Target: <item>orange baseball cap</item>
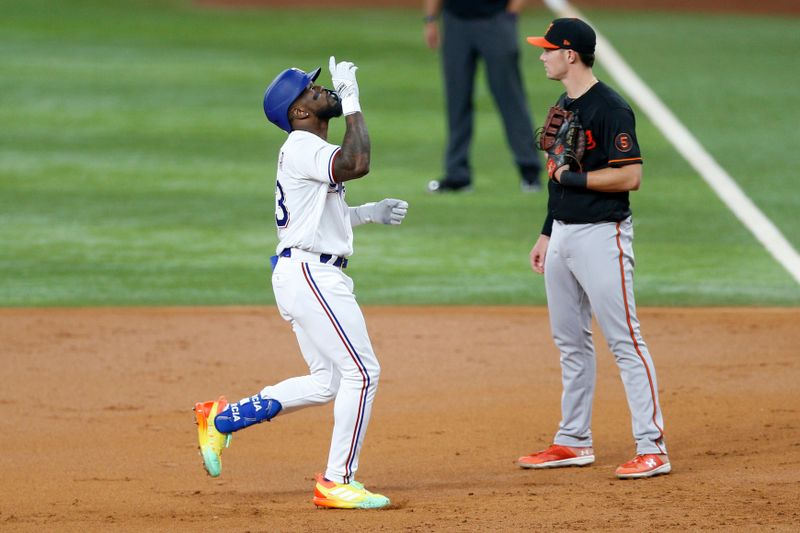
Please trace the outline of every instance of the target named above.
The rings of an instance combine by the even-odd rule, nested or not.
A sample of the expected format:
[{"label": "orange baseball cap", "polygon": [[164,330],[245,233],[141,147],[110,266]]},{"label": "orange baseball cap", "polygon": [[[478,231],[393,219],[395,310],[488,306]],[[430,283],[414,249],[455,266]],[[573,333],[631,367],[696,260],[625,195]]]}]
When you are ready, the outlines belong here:
[{"label": "orange baseball cap", "polygon": [[559,18],[550,23],[543,37],[532,36],[527,38],[527,42],[534,46],[549,49],[570,49],[580,53],[585,53],[590,54],[595,52],[596,36],[594,31],[588,24],[581,20],[576,18]]}]

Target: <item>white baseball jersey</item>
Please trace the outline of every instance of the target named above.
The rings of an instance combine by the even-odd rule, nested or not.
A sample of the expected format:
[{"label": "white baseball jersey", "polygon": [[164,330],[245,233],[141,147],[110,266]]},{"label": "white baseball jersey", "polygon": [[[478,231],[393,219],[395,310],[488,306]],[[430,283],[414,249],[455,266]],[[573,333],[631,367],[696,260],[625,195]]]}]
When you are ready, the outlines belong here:
[{"label": "white baseball jersey", "polygon": [[279,153],[276,188],[276,221],[279,243],[276,250],[277,255],[286,248],[296,248],[310,252],[349,257],[353,251],[353,237],[348,208],[344,198],[345,194],[345,185],[335,183],[333,177],[333,161],[342,149],[309,132],[295,130],[290,133]]}]

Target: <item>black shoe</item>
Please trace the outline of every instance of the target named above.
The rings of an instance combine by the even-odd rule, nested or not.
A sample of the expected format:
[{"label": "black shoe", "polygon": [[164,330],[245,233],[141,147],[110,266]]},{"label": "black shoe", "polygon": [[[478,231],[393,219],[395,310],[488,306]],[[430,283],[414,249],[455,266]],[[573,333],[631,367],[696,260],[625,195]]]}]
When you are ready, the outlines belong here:
[{"label": "black shoe", "polygon": [[432,180],[428,183],[426,188],[429,193],[463,192],[472,192],[473,187],[471,182],[461,182],[457,183],[449,181],[446,178],[441,180]]},{"label": "black shoe", "polygon": [[539,181],[531,182],[525,180],[521,180],[520,185],[521,191],[524,193],[537,193],[541,191],[542,187]]},{"label": "black shoe", "polygon": [[521,191],[524,193],[538,193],[543,189],[539,177],[542,168],[538,165],[520,165],[519,168],[521,178],[520,185]]}]

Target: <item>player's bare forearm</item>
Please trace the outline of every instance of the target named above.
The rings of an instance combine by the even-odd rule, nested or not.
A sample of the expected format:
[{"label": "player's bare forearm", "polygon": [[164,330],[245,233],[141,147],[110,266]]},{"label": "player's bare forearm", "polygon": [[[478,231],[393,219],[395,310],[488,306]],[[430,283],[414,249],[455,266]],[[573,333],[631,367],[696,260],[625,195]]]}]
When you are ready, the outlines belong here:
[{"label": "player's bare forearm", "polygon": [[340,152],[334,161],[333,174],[336,182],[342,182],[362,177],[369,172],[371,147],[369,136],[365,121],[362,112],[357,112],[345,117],[346,129]]},{"label": "player's bare forearm", "polygon": [[587,188],[602,192],[622,192],[638,190],[641,183],[642,173],[642,164],[631,164],[617,168],[611,167],[589,172],[587,178]]}]

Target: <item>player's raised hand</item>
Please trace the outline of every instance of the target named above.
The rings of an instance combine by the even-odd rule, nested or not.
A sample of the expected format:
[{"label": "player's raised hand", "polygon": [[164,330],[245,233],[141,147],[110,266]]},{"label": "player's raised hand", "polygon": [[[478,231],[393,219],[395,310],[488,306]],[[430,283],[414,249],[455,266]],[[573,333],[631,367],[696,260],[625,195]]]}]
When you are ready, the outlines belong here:
[{"label": "player's raised hand", "polygon": [[358,68],[354,63],[346,61],[338,62],[337,64],[335,57],[331,56],[329,62],[329,68],[331,75],[332,83],[342,103],[343,113],[346,116],[353,113],[361,111],[359,101],[359,90],[356,78],[356,72]]},{"label": "player's raised hand", "polygon": [[331,55],[329,62],[329,68],[333,84],[336,91],[339,92],[345,91],[349,88],[354,86],[357,91],[356,72],[358,68],[354,63],[346,61],[338,62],[337,64],[335,57]]}]

